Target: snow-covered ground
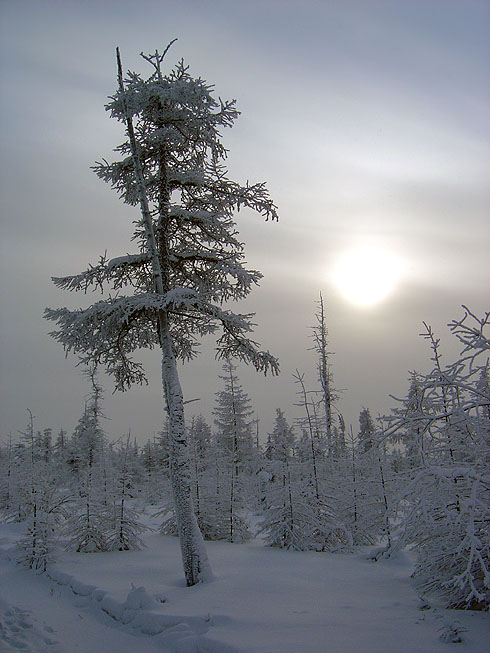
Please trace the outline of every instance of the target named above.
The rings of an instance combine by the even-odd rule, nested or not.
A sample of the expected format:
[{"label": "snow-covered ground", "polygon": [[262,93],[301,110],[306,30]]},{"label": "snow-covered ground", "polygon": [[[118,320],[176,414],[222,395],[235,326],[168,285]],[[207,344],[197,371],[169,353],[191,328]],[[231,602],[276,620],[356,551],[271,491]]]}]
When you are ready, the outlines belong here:
[{"label": "snow-covered ground", "polygon": [[131,553],[72,554],[57,551],[57,561],[47,574],[39,575],[15,566],[13,546],[20,526],[0,523],[0,650],[63,653],[130,653],[162,651],[223,653],[236,651],[263,653],[428,653],[447,652],[453,644],[444,643],[439,637],[457,622],[464,628],[457,651],[480,653],[490,650],[490,615],[486,613],[449,611],[434,607],[423,611],[410,579],[411,561],[407,555],[374,564],[360,551],[353,554],[299,553],[267,548],[256,541],[243,545],[208,542],[207,547],[215,578],[212,582],[190,588],[184,587],[178,540],[149,532],[145,538],[147,549]]}]

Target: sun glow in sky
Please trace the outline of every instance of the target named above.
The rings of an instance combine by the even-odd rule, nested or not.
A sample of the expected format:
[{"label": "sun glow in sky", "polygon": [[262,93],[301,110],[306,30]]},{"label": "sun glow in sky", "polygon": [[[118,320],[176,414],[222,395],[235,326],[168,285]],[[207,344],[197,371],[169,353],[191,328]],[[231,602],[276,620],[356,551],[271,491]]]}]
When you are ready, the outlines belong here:
[{"label": "sun glow in sky", "polygon": [[373,306],[388,298],[396,289],[403,276],[403,270],[404,266],[401,257],[383,245],[365,244],[344,251],[339,257],[333,267],[331,275],[331,280],[342,296],[350,302],[361,307]]}]

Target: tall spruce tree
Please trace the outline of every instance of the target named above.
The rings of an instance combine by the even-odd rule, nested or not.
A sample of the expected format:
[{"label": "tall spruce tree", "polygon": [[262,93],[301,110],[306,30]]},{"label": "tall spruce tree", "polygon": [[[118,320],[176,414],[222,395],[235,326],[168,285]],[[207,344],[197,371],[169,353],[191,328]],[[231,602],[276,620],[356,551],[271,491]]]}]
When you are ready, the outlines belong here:
[{"label": "tall spruce tree", "polygon": [[115,378],[117,389],[123,390],[147,380],[142,366],[131,355],[142,347],[160,347],[162,356],[162,379],[169,422],[170,467],[186,584],[193,585],[210,575],[206,552],[193,510],[191,495],[191,475],[184,417],[183,395],[176,362],[194,358],[200,336],[218,332],[217,355],[226,359],[234,357],[254,365],[258,371],[278,372],[277,360],[248,337],[251,327],[251,316],[236,314],[222,307],[223,302],[243,299],[262,276],[258,271],[246,269],[243,264],[243,244],[237,239],[233,212],[246,206],[271,220],[277,220],[276,209],[263,183],[241,185],[229,179],[224,162],[227,152],[220,139],[220,129],[231,126],[239,114],[233,101],[216,100],[209,85],[200,78],[193,78],[182,60],[166,75],[161,68],[168,46],[163,54],[142,55],[152,69],[148,78],[131,71],[124,80],[118,51],[118,89],[107,105],[112,117],[125,124],[127,139],[116,150],[122,157],[114,163],[100,162],[94,168],[99,177],[110,184],[130,206],[139,205],[141,215],[136,225],[134,239],[138,245],[137,252],[109,260],[105,256],[81,274],[53,279],[58,288],[77,291],[108,286],[117,293],[82,310],[46,309],[45,316],[59,325],[53,335],[67,351],[78,354],[83,361],[101,363]]}]

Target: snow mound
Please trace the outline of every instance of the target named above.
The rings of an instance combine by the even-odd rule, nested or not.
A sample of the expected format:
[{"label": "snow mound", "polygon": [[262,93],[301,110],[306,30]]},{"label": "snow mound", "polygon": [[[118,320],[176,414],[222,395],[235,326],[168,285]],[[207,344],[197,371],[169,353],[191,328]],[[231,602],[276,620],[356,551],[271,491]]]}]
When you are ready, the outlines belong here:
[{"label": "snow mound", "polygon": [[159,606],[154,599],[147,593],[145,587],[142,586],[137,588],[132,584],[132,588],[128,594],[125,604],[124,604],[127,609],[137,610],[138,609],[153,609]]},{"label": "snow mound", "polygon": [[131,632],[138,632],[144,635],[153,636],[158,636],[161,643],[167,649],[176,653],[199,653],[203,652],[224,653],[236,653],[238,649],[213,639],[207,638],[205,634],[214,623],[211,617],[169,615],[156,611],[163,606],[149,594],[144,586],[136,587],[133,583],[125,600],[121,601],[111,596],[109,592],[100,589],[93,585],[88,585],[79,581],[72,576],[55,568],[51,567],[46,572],[48,577],[55,583],[69,589],[73,595],[85,597],[91,600],[92,604],[108,615],[119,625],[131,628]]}]

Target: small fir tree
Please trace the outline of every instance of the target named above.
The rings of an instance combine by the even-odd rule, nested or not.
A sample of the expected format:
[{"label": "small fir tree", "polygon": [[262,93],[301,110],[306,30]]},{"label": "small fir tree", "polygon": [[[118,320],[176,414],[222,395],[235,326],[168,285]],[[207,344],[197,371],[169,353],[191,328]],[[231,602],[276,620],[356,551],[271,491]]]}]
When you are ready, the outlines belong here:
[{"label": "small fir tree", "polygon": [[259,532],[265,534],[265,545],[297,550],[304,550],[309,548],[308,536],[309,532],[307,515],[304,514],[299,481],[298,466],[293,460],[293,455],[295,444],[295,435],[293,429],[288,423],[280,409],[276,409],[276,417],[273,432],[269,434],[266,446],[266,457],[268,461],[266,468],[269,473],[269,482],[267,486],[265,505],[263,509],[263,518],[259,526]]},{"label": "small fir tree", "polygon": [[139,550],[144,546],[140,536],[145,529],[139,518],[138,514],[131,504],[131,500],[135,497],[135,463],[137,459],[137,453],[130,443],[129,433],[126,443],[118,453],[115,472],[115,486],[111,517],[108,521],[107,530],[105,537],[107,550],[129,551],[134,550]]},{"label": "small fir tree", "polygon": [[105,551],[107,547],[106,533],[107,527],[107,507],[111,490],[111,479],[107,474],[107,467],[105,455],[105,435],[101,427],[102,411],[102,388],[96,379],[96,370],[93,366],[86,372],[92,386],[92,390],[82,415],[76,427],[70,444],[71,454],[71,464],[73,472],[72,485],[75,496],[72,514],[65,525],[65,530],[68,540],[66,545],[67,549],[79,552],[90,552]]},{"label": "small fir tree", "polygon": [[240,542],[250,537],[243,515],[246,503],[246,497],[252,485],[251,476],[253,472],[253,413],[248,396],[243,390],[235,373],[236,367],[228,360],[223,368],[224,374],[220,377],[225,383],[225,388],[216,394],[216,405],[214,410],[216,430],[215,435],[215,443],[221,454],[221,476],[222,498],[226,497],[225,487],[228,486],[229,497],[225,501],[228,505],[229,534],[227,539],[231,542]]}]

